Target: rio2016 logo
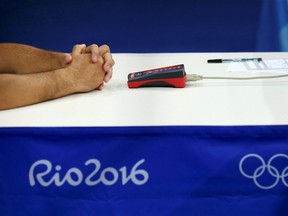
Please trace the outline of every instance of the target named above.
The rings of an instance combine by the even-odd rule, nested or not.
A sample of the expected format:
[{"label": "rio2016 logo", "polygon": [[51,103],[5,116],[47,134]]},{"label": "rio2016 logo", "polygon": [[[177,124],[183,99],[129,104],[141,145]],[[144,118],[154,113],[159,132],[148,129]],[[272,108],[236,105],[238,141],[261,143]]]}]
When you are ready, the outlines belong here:
[{"label": "rio2016 logo", "polygon": [[[74,167],[70,168],[65,174],[60,175],[62,168],[60,165],[56,165],[53,173],[53,165],[49,160],[43,159],[37,161],[32,164],[29,170],[29,180],[30,186],[35,186],[37,183],[43,187],[47,187],[54,184],[56,186],[60,187],[66,183],[72,186],[77,186],[83,183],[89,186],[94,186],[101,183],[105,185],[110,186],[115,184],[120,181],[122,185],[126,185],[130,181],[136,185],[142,185],[146,183],[149,179],[149,175],[147,171],[138,167],[145,162],[145,158],[140,160],[132,167],[128,175],[128,170],[126,166],[124,166],[117,170],[116,168],[111,167],[107,167],[103,169],[101,163],[98,159],[90,159],[85,162],[85,166],[92,166],[93,170],[85,177],[83,173],[79,168]],[[41,172],[38,170],[41,169]]]},{"label": "rio2016 logo", "polygon": [[[258,188],[265,189],[271,189],[277,186],[280,181],[281,180],[283,184],[287,187],[288,187],[288,168],[287,163],[288,155],[279,153],[272,156],[267,162],[267,164],[265,161],[260,155],[251,153],[244,156],[240,161],[239,165],[239,169],[242,175],[248,179],[252,179],[255,184]],[[248,172],[248,170],[249,166],[253,167],[258,165],[260,161],[260,165],[252,171]],[[281,160],[285,162],[284,167],[276,163],[277,159],[278,161]],[[265,182],[265,178],[269,178],[270,179],[269,183],[264,184],[263,182]],[[255,163],[255,159],[258,161],[256,165]]]}]

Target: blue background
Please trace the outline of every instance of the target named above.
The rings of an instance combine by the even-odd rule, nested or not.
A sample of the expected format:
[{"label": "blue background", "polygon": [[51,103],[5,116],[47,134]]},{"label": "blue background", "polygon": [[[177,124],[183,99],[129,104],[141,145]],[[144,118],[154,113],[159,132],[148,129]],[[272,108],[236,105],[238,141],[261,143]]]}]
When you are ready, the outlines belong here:
[{"label": "blue background", "polygon": [[[263,41],[263,35],[260,31],[277,35],[277,31],[273,30],[275,26],[273,18],[268,30],[264,28],[272,11],[265,9],[265,16],[262,15],[264,2],[275,2],[270,0],[189,0],[176,1],[166,0],[153,1],[149,0],[104,0],[100,1],[86,0],[57,0],[24,0],[2,0],[0,4],[0,42],[13,42],[29,44],[43,48],[62,51],[70,51],[72,46],[77,43],[95,44],[109,44],[113,52],[138,52],[142,53],[149,52],[243,52],[266,51],[280,51],[276,36],[274,41]],[[266,16],[264,27],[261,21]],[[271,42],[271,46],[266,45]]]},{"label": "blue background", "polygon": [[[56,128],[52,127],[44,128],[0,128],[0,210],[2,216],[37,215],[46,216],[66,216],[93,215],[106,216],[149,215],[153,216],[166,215],[185,215],[258,216],[287,215],[288,208],[287,201],[287,187],[280,181],[273,188],[266,190],[258,188],[252,180],[245,177],[239,172],[239,163],[243,156],[253,153],[261,155],[266,162],[274,155],[281,153],[287,154],[288,126],[268,126],[202,127],[184,126],[182,127],[97,127]],[[149,174],[149,179],[146,184],[138,186],[129,181],[127,185],[121,185],[119,179],[115,184],[108,186],[101,183],[93,186],[88,186],[83,183],[74,187],[66,183],[60,187],[53,185],[46,187],[37,184],[31,188],[28,178],[29,169],[34,162],[43,159],[49,160],[54,166],[58,164],[62,166],[60,178],[72,167],[78,167],[86,177],[91,171],[89,167],[84,166],[85,161],[92,158],[99,159],[102,165],[100,172],[107,167],[113,167],[117,169],[123,166],[127,166],[128,173],[136,162],[144,157],[145,161],[139,168],[146,170]],[[276,171],[282,173],[287,167],[287,159],[273,162]],[[276,180],[270,175],[261,175],[260,184],[270,185]],[[251,169],[246,171],[251,174],[261,165],[258,160],[253,160],[248,163]],[[50,173],[56,173],[54,168]],[[96,179],[100,176],[97,172]]]}]

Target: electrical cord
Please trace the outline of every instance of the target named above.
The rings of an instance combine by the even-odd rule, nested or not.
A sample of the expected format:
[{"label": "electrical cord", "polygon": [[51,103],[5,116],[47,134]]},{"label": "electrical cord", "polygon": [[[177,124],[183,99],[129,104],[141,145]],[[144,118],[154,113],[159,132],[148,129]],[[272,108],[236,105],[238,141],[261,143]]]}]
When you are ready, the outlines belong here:
[{"label": "electrical cord", "polygon": [[237,80],[245,80],[262,79],[266,79],[277,78],[288,77],[288,74],[280,75],[266,76],[262,76],[246,77],[208,77],[195,74],[187,74],[186,77],[186,81],[197,81],[205,79],[220,79]]}]

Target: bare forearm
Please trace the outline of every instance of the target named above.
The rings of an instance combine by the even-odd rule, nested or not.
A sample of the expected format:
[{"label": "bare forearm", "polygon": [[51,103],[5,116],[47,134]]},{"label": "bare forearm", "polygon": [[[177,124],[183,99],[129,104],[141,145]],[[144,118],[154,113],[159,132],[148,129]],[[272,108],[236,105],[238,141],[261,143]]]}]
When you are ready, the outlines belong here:
[{"label": "bare forearm", "polygon": [[73,51],[73,62],[67,67],[42,73],[26,74],[0,74],[0,110],[9,109],[22,106],[38,103],[40,102],[57,98],[77,92],[87,92],[95,89],[101,85],[105,76],[105,72],[103,69],[103,63],[104,61],[100,56],[96,63],[91,62],[90,55],[88,54],[80,54],[80,47],[76,47]]},{"label": "bare forearm", "polygon": [[61,97],[75,92],[75,89],[73,89],[73,83],[71,83],[69,79],[65,79],[66,73],[69,72],[65,69],[59,69],[59,70],[42,73],[22,75],[12,74],[0,74],[0,110],[10,109],[12,108],[24,106],[37,103],[44,101]]},{"label": "bare forearm", "polygon": [[49,71],[62,68],[65,66],[64,62],[65,54],[63,53],[53,52],[40,49],[30,46],[19,44],[8,43],[0,44],[0,73],[14,73],[21,74],[36,73],[40,72]]}]

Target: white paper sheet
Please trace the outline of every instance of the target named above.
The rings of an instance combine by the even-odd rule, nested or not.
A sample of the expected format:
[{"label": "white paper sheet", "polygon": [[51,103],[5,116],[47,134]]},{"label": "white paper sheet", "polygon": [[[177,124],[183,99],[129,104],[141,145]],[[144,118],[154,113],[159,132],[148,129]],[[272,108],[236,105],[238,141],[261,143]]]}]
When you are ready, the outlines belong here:
[{"label": "white paper sheet", "polygon": [[229,63],[228,67],[226,71],[227,72],[253,72],[251,73],[257,72],[257,73],[261,72],[265,72],[284,73],[288,73],[288,59],[263,59],[263,60],[259,62],[257,61],[249,61],[237,62],[233,62]]}]

